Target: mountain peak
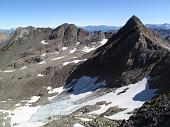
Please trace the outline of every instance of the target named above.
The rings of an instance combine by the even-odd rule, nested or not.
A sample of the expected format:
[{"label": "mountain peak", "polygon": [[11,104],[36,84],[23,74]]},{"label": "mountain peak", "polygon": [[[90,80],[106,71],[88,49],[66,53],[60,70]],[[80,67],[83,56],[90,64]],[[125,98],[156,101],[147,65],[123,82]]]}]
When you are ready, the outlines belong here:
[{"label": "mountain peak", "polygon": [[[133,15],[127,22],[123,28],[125,28],[129,30],[134,29],[138,29],[139,30],[144,27],[144,25],[141,21],[137,16]],[[130,27],[132,28],[129,28]]]}]

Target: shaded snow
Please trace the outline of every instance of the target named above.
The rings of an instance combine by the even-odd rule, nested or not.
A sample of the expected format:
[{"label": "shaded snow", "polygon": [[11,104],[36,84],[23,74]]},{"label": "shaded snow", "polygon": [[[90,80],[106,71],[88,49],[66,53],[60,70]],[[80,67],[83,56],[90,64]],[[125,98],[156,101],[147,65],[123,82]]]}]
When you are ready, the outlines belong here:
[{"label": "shaded snow", "polygon": [[65,62],[64,61],[63,66],[67,65],[71,63],[75,63],[76,64],[82,61],[86,61],[88,59],[83,59],[81,60],[76,60],[68,62]]},{"label": "shaded snow", "polygon": [[49,43],[45,42],[45,40],[42,40],[41,42],[43,45],[47,45]]}]

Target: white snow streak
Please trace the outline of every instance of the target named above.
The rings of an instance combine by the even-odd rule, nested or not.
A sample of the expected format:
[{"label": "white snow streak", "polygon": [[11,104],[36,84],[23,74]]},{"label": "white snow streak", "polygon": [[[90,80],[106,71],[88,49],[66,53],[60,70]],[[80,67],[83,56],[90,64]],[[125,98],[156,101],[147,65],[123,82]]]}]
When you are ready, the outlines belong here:
[{"label": "white snow streak", "polygon": [[82,61],[86,61],[88,59],[83,59],[81,60],[76,60],[69,62],[65,62],[64,61],[63,66],[67,65],[71,63],[75,63],[76,64]]},{"label": "white snow streak", "polygon": [[44,61],[41,62],[37,64],[41,64],[40,65],[47,63]]},{"label": "white snow streak", "polygon": [[45,40],[43,40],[40,42],[44,45],[45,45],[49,44],[45,42]]},{"label": "white snow streak", "polygon": [[15,71],[16,70],[6,70],[2,72],[6,73],[11,73]]},{"label": "white snow streak", "polygon": [[59,57],[51,59],[51,61],[59,60],[60,59],[64,58],[64,56],[60,56],[62,57]]}]

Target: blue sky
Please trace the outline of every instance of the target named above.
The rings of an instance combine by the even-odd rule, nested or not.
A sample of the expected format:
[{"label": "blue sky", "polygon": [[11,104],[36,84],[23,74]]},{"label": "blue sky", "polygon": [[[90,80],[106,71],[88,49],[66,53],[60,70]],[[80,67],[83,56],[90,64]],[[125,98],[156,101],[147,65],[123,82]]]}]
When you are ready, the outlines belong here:
[{"label": "blue sky", "polygon": [[92,25],[109,25],[118,26],[122,25],[133,15],[138,16],[145,24],[148,23],[156,24],[165,23],[170,23],[170,0],[0,0],[0,29],[3,28],[9,29],[10,28],[15,28],[21,26],[26,26],[47,27],[47,26],[51,27],[55,27],[65,22],[73,23],[79,26]]}]

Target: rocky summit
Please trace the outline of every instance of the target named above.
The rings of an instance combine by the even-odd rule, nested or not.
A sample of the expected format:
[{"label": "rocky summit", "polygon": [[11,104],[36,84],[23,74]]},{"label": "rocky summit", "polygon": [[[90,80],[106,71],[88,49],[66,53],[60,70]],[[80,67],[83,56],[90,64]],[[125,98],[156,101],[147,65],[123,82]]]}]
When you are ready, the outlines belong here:
[{"label": "rocky summit", "polygon": [[119,87],[133,83],[138,81],[149,75],[156,65],[162,61],[169,53],[169,47],[168,43],[164,42],[151,31],[145,27],[139,19],[135,15],[128,20],[128,21],[119,31],[110,38],[106,44],[96,50],[87,55],[88,60],[86,61],[77,68],[76,69],[69,78],[68,81],[79,78],[84,75],[94,77],[98,77],[98,81],[100,82],[104,80],[112,87]]},{"label": "rocky summit", "polygon": [[65,23],[54,29],[50,28],[20,27],[15,30],[0,46],[0,126],[9,127],[99,127],[169,127],[170,119],[170,45],[153,31],[145,27],[138,17],[132,16],[123,27],[116,32],[87,31],[73,24]]}]

